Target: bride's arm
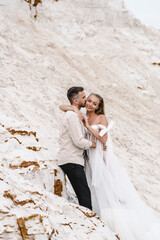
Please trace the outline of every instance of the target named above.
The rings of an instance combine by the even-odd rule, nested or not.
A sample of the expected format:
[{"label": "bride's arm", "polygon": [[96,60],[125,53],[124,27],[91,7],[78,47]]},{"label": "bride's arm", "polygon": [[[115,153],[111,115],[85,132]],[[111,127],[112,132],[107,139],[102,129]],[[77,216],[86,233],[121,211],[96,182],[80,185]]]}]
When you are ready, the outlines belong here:
[{"label": "bride's arm", "polygon": [[[98,132],[90,126],[87,119],[85,117],[84,123],[85,127],[100,141],[104,144],[106,143],[108,135],[107,137],[107,133],[105,134],[101,137],[99,134],[99,132]],[[107,127],[108,125],[106,117],[103,115],[99,116],[100,118],[100,123],[98,124],[101,124]]]},{"label": "bride's arm", "polygon": [[61,105],[60,104],[59,109],[65,112],[68,111],[74,111],[74,106],[70,105]]},{"label": "bride's arm", "polygon": [[59,109],[65,112],[68,111],[73,111],[77,114],[81,121],[82,120],[84,119],[82,112],[76,107],[72,105],[61,105],[60,104]]}]

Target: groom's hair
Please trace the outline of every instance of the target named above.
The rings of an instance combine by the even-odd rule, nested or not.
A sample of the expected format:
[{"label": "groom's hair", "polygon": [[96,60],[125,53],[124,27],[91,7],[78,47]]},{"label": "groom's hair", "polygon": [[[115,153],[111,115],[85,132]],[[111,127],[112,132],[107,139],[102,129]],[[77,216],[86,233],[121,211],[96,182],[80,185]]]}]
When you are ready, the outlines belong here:
[{"label": "groom's hair", "polygon": [[76,86],[69,88],[67,92],[67,95],[68,99],[72,105],[74,99],[79,97],[79,92],[85,91],[84,90],[84,88],[83,87],[79,87]]}]

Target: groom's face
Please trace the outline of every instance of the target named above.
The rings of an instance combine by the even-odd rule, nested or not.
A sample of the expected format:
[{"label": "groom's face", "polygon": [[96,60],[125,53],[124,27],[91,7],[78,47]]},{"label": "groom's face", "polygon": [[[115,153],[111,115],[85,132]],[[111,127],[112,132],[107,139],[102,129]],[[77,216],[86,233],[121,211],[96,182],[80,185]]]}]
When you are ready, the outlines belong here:
[{"label": "groom's face", "polygon": [[78,103],[79,107],[85,107],[86,99],[87,101],[85,93],[82,91],[83,92],[79,92],[79,94]]}]

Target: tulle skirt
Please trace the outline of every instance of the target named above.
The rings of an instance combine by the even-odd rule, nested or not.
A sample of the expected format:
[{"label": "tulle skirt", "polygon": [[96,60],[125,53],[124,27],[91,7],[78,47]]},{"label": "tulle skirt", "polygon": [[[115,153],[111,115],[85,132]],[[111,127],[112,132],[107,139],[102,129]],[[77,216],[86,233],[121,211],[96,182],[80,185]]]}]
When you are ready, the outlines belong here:
[{"label": "tulle skirt", "polygon": [[88,152],[89,159],[86,163],[85,169],[88,182],[91,191],[92,201],[92,205],[93,209],[110,228],[113,232],[118,233],[121,240],[160,240],[160,220],[155,216],[153,211],[139,196],[129,178],[125,170],[121,165],[119,161],[113,152],[111,138],[108,132],[107,151],[103,151],[103,147],[101,142],[97,140],[97,144],[96,149],[89,149]]}]

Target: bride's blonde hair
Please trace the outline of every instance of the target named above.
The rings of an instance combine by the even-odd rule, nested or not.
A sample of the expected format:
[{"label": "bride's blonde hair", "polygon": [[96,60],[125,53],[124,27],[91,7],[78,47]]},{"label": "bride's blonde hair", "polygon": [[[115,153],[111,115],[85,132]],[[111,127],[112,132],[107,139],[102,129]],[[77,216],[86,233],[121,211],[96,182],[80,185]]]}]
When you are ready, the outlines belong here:
[{"label": "bride's blonde hair", "polygon": [[93,96],[97,97],[99,100],[98,110],[97,108],[95,111],[95,112],[97,115],[104,114],[105,116],[104,106],[104,102],[103,98],[99,95],[95,93],[91,93],[88,97]]}]

